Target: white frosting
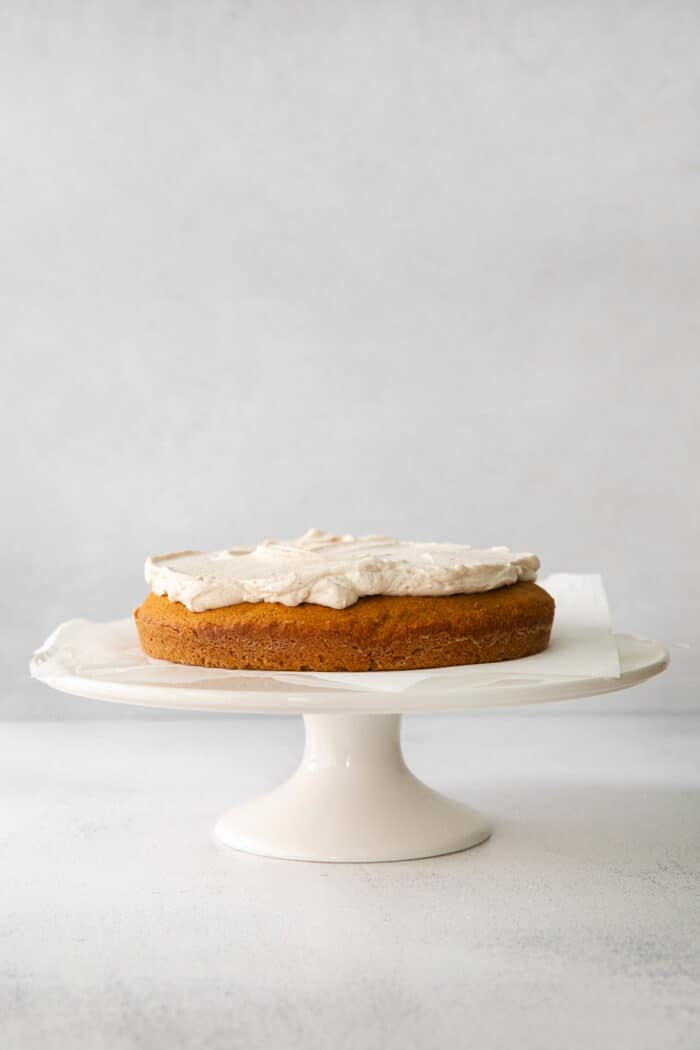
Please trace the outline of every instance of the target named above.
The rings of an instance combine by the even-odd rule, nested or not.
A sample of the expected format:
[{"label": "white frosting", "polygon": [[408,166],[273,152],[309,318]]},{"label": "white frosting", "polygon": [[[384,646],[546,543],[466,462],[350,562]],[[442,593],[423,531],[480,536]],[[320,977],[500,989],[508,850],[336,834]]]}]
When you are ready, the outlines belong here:
[{"label": "white frosting", "polygon": [[312,529],[299,539],[288,541],[265,541],[257,547],[241,547],[206,554],[188,551],[147,558],[144,576],[154,592],[197,612],[240,603],[272,602],[292,606],[307,602],[338,609],[349,607],[361,597],[370,595],[435,596],[486,591],[535,578],[540,559],[529,553],[514,554],[506,547],[494,547],[481,550],[454,544],[398,541],[384,536],[337,536]]}]

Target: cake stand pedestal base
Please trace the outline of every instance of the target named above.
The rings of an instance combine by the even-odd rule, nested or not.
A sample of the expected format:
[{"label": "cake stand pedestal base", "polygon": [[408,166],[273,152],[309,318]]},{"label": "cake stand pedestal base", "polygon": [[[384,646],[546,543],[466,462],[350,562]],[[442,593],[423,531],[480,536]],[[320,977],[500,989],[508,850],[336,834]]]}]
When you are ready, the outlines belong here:
[{"label": "cake stand pedestal base", "polygon": [[306,738],[304,754],[298,770],[278,788],[226,812],[217,822],[215,832],[219,842],[241,851],[287,859],[330,862],[365,862],[406,860],[461,851],[483,842],[490,835],[490,827],[476,811],[429,788],[411,773],[404,762],[400,741],[400,714],[371,715],[315,714],[304,716]]}]

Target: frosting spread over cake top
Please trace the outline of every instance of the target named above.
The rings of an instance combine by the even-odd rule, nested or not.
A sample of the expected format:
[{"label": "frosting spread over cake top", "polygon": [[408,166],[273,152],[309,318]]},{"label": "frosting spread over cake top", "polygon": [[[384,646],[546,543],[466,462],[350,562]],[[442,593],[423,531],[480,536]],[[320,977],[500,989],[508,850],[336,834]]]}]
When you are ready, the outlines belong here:
[{"label": "frosting spread over cake top", "polygon": [[270,602],[293,606],[307,602],[340,609],[353,605],[360,597],[374,595],[409,596],[437,596],[480,592],[535,579],[540,560],[532,553],[515,553],[503,546],[481,549],[456,544],[401,541],[380,535],[358,537],[351,535],[338,536],[312,529],[298,539],[286,541],[267,540],[255,547],[241,547],[209,553],[187,551],[151,557],[145,563],[145,577],[154,593],[183,604],[194,613],[244,602]]}]

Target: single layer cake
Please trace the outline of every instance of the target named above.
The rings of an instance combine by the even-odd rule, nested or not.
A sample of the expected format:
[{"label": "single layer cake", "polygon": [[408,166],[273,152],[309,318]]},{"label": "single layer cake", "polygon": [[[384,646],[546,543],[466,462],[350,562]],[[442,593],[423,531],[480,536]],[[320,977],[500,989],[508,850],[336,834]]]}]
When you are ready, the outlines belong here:
[{"label": "single layer cake", "polygon": [[555,601],[534,582],[539,561],[533,554],[514,554],[503,546],[482,551],[453,544],[402,543],[385,537],[332,536],[313,530],[297,540],[205,554],[187,552],[148,559],[145,574],[153,590],[134,614],[141,644],[147,655],[183,664],[238,669],[304,671],[387,671],[503,661],[531,655],[548,647]]}]

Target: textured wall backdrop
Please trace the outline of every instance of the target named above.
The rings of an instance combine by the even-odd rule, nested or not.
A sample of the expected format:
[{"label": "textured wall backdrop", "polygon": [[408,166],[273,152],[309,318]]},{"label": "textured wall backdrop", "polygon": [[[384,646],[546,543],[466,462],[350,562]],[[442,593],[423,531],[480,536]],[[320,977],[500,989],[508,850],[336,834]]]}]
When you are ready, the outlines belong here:
[{"label": "textured wall backdrop", "polygon": [[[27,656],[59,621],[74,616],[109,618],[129,613],[143,596],[142,561],[148,552],[226,545],[318,527],[533,548],[549,570],[602,570],[618,627],[680,643],[694,643],[698,617],[698,391],[700,140],[698,132],[700,7],[692,2],[449,3],[77,2],[16,2],[1,14],[0,96],[3,111],[0,291],[5,368],[2,421],[6,484],[3,651],[7,667],[3,711],[12,716],[124,716],[129,713],[54,694],[27,679]],[[682,708],[696,702],[697,649],[674,648],[672,673],[615,703]]]}]

